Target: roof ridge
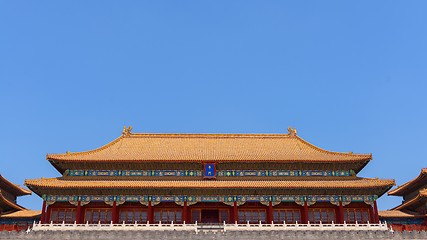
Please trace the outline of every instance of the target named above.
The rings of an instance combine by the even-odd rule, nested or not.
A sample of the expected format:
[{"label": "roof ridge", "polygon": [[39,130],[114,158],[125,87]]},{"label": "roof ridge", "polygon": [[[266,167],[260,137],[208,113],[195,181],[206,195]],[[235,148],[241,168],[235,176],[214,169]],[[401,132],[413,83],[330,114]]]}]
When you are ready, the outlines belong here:
[{"label": "roof ridge", "polygon": [[224,137],[257,137],[292,137],[292,135],[291,134],[279,133],[130,133],[127,137],[162,137],[166,136],[173,137],[183,137],[181,136],[189,137],[193,137],[197,138],[198,137],[202,138],[211,137],[219,137],[223,136]]},{"label": "roof ridge", "polygon": [[57,154],[53,153],[49,154],[46,154],[46,159],[49,159],[54,156],[58,156],[77,155],[81,155],[98,152],[117,143],[124,138],[126,137],[122,135],[117,138],[100,147],[91,150],[76,152],[72,152],[68,151],[65,153],[61,153]]},{"label": "roof ridge", "polygon": [[309,146],[316,149],[317,150],[322,152],[334,154],[339,155],[353,156],[357,155],[361,156],[362,155],[370,156],[368,157],[372,158],[372,153],[362,153],[344,152],[339,152],[327,150],[319,147],[307,141],[296,135],[295,137],[300,141]]}]

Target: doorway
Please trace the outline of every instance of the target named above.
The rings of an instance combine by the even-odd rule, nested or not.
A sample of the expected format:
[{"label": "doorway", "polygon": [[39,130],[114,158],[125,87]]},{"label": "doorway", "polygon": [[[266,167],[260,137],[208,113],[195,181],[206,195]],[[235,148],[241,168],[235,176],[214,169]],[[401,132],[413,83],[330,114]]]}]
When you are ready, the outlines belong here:
[{"label": "doorway", "polygon": [[204,223],[219,223],[219,210],[203,209],[201,212],[201,222]]}]

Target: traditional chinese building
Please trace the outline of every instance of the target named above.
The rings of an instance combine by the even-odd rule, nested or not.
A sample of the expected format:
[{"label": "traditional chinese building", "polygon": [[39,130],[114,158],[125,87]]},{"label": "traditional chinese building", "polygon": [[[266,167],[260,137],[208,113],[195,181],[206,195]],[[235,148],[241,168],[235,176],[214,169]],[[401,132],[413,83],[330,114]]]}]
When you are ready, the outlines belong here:
[{"label": "traditional chinese building", "polygon": [[62,175],[61,177],[26,180],[26,186],[43,198],[42,217],[43,222],[111,223],[135,223],[159,223],[183,223],[224,223],[270,222],[305,223],[330,223],[379,222],[376,200],[394,185],[394,180],[383,180],[356,176],[372,158],[372,154],[362,154],[331,152],[317,147],[297,136],[295,129],[289,129],[289,134],[139,134],[131,133],[131,128],[125,128],[121,136],[100,148],[91,151],[59,154],[48,154],[47,159]]},{"label": "traditional chinese building", "polygon": [[31,195],[31,191],[30,191],[12,183],[5,178],[0,174],[0,231],[5,230],[22,230],[27,228],[31,224],[35,221],[38,221],[40,218],[40,211],[35,211],[29,210],[17,204],[17,196]]},{"label": "traditional chinese building", "polygon": [[408,230],[413,229],[417,229],[416,225],[425,226],[421,228],[427,231],[427,168],[423,168],[419,176],[397,188],[390,191],[387,195],[398,196],[404,197],[403,198],[402,204],[390,210],[380,212],[380,217],[388,223],[393,224],[395,229],[400,229],[405,230],[405,225]]}]

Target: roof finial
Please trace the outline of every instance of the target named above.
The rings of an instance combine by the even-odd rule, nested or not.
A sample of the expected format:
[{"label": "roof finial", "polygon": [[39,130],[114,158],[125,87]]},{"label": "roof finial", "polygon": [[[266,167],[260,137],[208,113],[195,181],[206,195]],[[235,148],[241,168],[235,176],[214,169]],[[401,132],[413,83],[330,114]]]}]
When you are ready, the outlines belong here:
[{"label": "roof finial", "polygon": [[288,134],[291,136],[296,136],[297,135],[297,131],[296,128],[288,127]]},{"label": "roof finial", "polygon": [[132,126],[126,127],[125,125],[122,132],[122,133],[123,136],[127,136],[131,134]]}]

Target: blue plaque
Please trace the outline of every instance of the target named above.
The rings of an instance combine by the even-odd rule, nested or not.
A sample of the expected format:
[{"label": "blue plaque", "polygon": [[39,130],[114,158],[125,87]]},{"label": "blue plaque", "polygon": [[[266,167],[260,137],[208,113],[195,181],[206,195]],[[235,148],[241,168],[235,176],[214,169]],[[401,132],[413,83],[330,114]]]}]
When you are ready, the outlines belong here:
[{"label": "blue plaque", "polygon": [[216,168],[215,164],[211,163],[206,163],[204,166],[204,178],[216,178]]}]

